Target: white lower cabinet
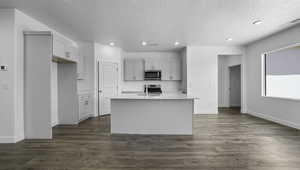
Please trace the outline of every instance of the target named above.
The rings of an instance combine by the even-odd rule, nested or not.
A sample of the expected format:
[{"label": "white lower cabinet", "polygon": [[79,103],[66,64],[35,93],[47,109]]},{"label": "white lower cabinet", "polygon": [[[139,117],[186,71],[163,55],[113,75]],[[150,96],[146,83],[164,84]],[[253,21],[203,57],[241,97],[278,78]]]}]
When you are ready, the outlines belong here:
[{"label": "white lower cabinet", "polygon": [[80,94],[79,97],[79,121],[85,120],[85,119],[89,118],[92,114],[92,99],[91,94]]}]

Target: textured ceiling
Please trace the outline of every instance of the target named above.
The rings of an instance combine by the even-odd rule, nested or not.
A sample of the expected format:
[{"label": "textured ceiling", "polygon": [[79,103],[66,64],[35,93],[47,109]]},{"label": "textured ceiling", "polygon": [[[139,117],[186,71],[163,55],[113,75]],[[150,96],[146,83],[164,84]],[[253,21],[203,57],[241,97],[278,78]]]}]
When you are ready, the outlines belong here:
[{"label": "textured ceiling", "polygon": [[[174,43],[177,39],[182,45],[244,45],[291,26],[290,21],[300,17],[300,0],[0,0],[0,8],[10,7],[14,7],[39,20],[60,32],[76,40],[94,41],[104,44],[114,41],[116,45],[121,47],[128,51],[151,50],[161,50],[174,48]],[[142,40],[158,44],[157,46],[141,46]],[[257,19],[263,20],[263,24],[253,26],[252,22]],[[233,38],[230,42],[226,41],[227,38]]]}]

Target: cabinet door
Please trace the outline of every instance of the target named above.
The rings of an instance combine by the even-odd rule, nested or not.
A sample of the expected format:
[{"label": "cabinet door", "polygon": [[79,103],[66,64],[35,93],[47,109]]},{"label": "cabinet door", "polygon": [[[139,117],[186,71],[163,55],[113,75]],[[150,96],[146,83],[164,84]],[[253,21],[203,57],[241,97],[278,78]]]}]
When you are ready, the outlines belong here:
[{"label": "cabinet door", "polygon": [[134,64],[133,60],[126,59],[125,61],[124,59],[124,80],[131,81],[136,79],[134,76]]},{"label": "cabinet door", "polygon": [[170,59],[169,66],[170,64],[169,71],[169,80],[181,80],[181,65],[180,58],[176,57],[177,58],[170,58]]},{"label": "cabinet door", "polygon": [[89,102],[89,96],[87,95],[85,96],[84,97],[84,108],[85,112],[84,116],[86,116],[89,112],[89,108],[90,102],[89,104],[90,100]]},{"label": "cabinet door", "polygon": [[84,98],[84,96],[83,95],[79,95],[79,118],[80,120],[83,119],[83,118],[85,114]]},{"label": "cabinet door", "polygon": [[128,59],[124,60],[124,80],[130,81],[143,80],[144,76],[144,63],[143,59]]},{"label": "cabinet door", "polygon": [[145,70],[155,70],[156,68],[155,64],[155,60],[152,58],[146,58],[145,61]]},{"label": "cabinet door", "polygon": [[144,80],[144,60],[142,59],[137,59],[134,63],[134,68],[133,66],[134,70],[133,68],[135,80],[140,80],[138,81],[143,80]]},{"label": "cabinet door", "polygon": [[54,37],[53,40],[53,55],[57,57],[64,58],[65,56],[65,47],[63,42],[57,38]]},{"label": "cabinet door", "polygon": [[65,44],[65,55],[66,59],[76,62],[78,61],[78,51],[77,47],[76,47],[69,43]]},{"label": "cabinet door", "polygon": [[170,67],[169,58],[166,57],[166,58],[161,59],[161,70],[162,72],[161,75],[162,73],[161,77],[162,75],[162,80],[170,80]]}]

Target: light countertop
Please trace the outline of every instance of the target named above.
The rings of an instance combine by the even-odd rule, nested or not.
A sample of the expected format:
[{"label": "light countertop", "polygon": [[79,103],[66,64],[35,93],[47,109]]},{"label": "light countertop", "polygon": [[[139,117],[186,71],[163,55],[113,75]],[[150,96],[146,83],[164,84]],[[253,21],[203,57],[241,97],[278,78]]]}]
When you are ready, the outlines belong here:
[{"label": "light countertop", "polygon": [[122,94],[118,96],[113,97],[110,99],[130,99],[128,100],[136,99],[153,100],[163,100],[161,99],[170,100],[190,100],[195,99],[195,97],[189,96],[188,96],[185,94],[170,94],[152,95],[146,95],[142,93],[143,94]]}]

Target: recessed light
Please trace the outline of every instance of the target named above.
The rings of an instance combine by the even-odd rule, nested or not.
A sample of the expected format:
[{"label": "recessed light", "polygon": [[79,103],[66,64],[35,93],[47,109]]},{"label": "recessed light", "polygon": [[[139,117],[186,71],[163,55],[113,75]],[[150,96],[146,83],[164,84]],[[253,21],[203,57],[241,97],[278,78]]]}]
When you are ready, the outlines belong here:
[{"label": "recessed light", "polygon": [[114,46],[116,44],[114,42],[110,42],[109,44],[110,46]]},{"label": "recessed light", "polygon": [[262,24],[262,20],[256,20],[251,23],[254,25],[258,25]]},{"label": "recessed light", "polygon": [[234,39],[230,38],[227,38],[226,41],[232,41]]},{"label": "recessed light", "polygon": [[176,46],[178,46],[180,44],[177,40],[174,44]]},{"label": "recessed light", "polygon": [[146,46],[147,44],[146,40],[145,42],[144,40],[142,43],[143,46]]}]

